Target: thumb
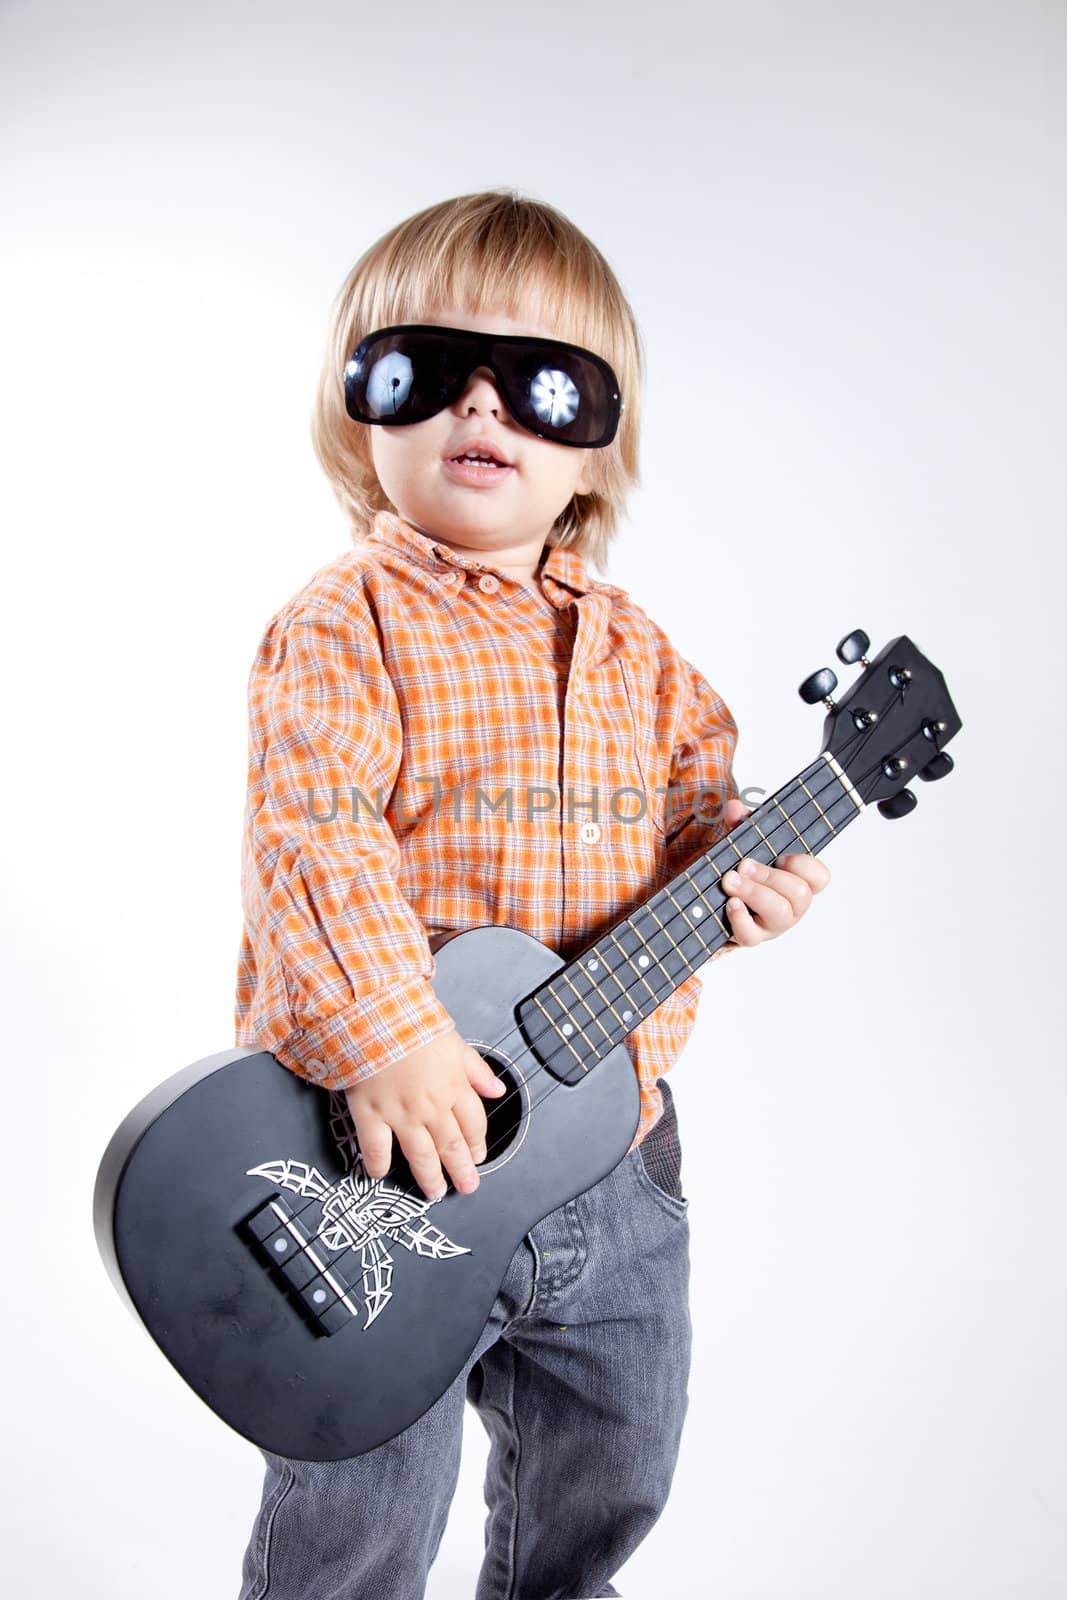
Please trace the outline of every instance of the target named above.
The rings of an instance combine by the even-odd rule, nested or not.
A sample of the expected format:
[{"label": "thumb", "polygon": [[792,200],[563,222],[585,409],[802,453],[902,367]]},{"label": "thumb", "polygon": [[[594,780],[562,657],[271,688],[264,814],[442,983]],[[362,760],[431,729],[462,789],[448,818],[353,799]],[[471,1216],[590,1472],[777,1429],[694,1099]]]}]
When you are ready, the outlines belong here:
[{"label": "thumb", "polygon": [[481,1093],[497,1097],[505,1092],[505,1086],[501,1079],[496,1076],[491,1067],[473,1047],[468,1046],[467,1063],[467,1072],[470,1083]]},{"label": "thumb", "polygon": [[725,831],[729,831],[747,816],[751,814],[752,808],[744,804],[739,798],[731,797],[726,802],[723,814]]}]

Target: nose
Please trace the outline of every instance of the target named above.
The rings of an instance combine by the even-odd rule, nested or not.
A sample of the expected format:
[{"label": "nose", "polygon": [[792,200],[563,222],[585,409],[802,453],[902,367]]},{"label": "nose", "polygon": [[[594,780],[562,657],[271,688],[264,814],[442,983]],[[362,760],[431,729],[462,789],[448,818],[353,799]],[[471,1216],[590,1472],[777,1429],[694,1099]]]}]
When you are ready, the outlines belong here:
[{"label": "nose", "polygon": [[471,408],[489,410],[494,409],[507,416],[506,405],[497,386],[497,381],[490,368],[484,366],[475,369],[470,373],[460,395],[458,403],[465,411]]}]

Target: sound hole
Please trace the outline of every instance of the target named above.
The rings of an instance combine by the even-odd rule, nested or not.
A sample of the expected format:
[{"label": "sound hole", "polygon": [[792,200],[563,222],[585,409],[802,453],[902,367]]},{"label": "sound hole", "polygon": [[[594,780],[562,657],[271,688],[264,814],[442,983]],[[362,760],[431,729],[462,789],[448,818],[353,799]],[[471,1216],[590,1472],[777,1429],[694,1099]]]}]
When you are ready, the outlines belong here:
[{"label": "sound hole", "polygon": [[478,1052],[505,1086],[505,1093],[497,1098],[483,1097],[483,1104],[487,1115],[486,1161],[480,1165],[488,1166],[505,1154],[518,1132],[526,1107],[526,1099],[519,1079],[508,1063],[489,1050],[481,1049]]}]

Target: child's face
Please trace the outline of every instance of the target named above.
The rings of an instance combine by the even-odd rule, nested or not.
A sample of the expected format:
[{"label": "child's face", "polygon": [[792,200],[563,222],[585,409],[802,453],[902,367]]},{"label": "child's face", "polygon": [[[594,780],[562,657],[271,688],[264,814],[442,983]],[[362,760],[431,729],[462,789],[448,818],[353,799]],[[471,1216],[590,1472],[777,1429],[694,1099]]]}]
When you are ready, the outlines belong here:
[{"label": "child's face", "polygon": [[[455,402],[424,422],[402,427],[369,427],[373,463],[384,492],[400,516],[419,531],[462,550],[484,550],[505,557],[513,553],[536,560],[555,521],[575,493],[588,493],[588,450],[539,439],[512,420],[489,368],[476,368]],[[496,445],[513,468],[496,483],[466,484],[449,473],[445,464],[465,440],[478,436]],[[494,313],[472,314],[453,306],[430,310],[423,320],[439,325],[493,333],[559,338],[556,329],[540,321],[511,319]]]}]

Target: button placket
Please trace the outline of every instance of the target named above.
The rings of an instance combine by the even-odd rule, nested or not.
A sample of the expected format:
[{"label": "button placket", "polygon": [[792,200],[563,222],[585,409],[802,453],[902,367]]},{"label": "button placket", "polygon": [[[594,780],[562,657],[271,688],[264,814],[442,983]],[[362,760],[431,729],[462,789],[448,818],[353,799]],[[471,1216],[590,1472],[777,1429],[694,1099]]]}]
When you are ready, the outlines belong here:
[{"label": "button placket", "polygon": [[656,775],[656,742],[654,714],[643,695],[640,678],[631,662],[620,656],[619,665],[631,712],[634,752],[645,790],[646,815],[664,836],[669,832],[666,814],[666,797],[662,791],[657,792]]}]

